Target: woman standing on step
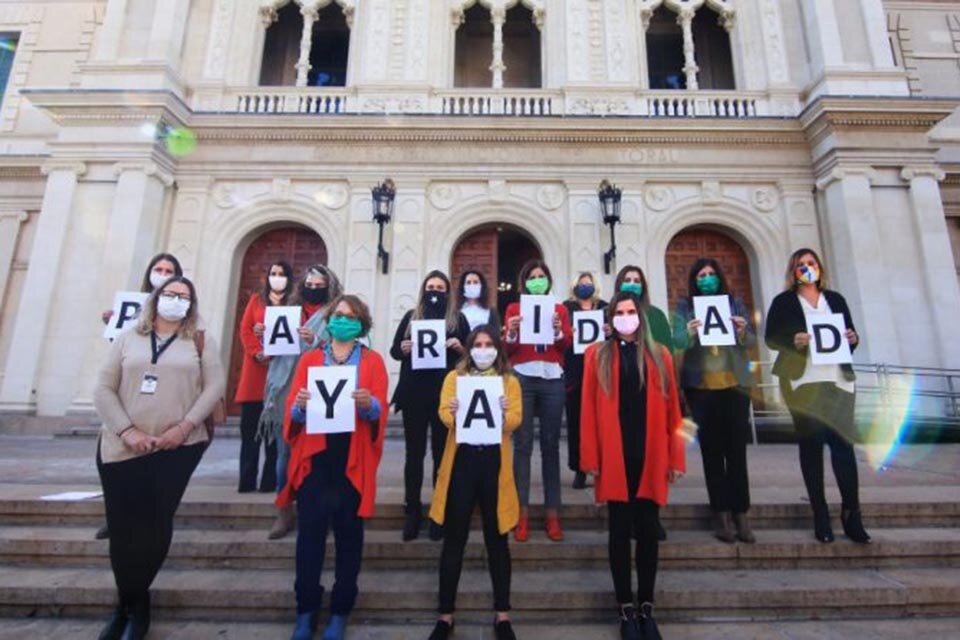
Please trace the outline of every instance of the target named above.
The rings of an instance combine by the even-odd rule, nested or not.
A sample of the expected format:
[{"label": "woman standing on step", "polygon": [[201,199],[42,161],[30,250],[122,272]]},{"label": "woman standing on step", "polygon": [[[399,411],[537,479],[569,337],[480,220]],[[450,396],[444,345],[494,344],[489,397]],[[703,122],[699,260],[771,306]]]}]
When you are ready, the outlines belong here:
[{"label": "woman standing on step", "polygon": [[[260,443],[257,438],[257,428],[263,408],[263,397],[270,357],[263,353],[264,347],[265,313],[268,306],[288,306],[294,290],[293,268],[286,261],[278,260],[268,267],[263,288],[251,295],[240,322],[240,338],[243,350],[243,363],[234,401],[241,406],[241,418],[240,422],[241,444],[239,458],[239,493],[246,493],[257,490]],[[264,444],[264,465],[259,487],[260,492],[272,492],[276,490],[276,469],[277,447],[275,440]]]},{"label": "woman standing on step", "polygon": [[491,325],[500,329],[500,317],[496,308],[490,306],[490,294],[485,276],[481,272],[474,270],[467,270],[460,275],[458,287],[458,298],[456,305],[467,320],[471,331],[483,325]]},{"label": "woman standing on step", "polygon": [[848,306],[842,295],[829,289],[826,271],[817,253],[805,247],[793,253],[788,261],[785,278],[785,290],[774,299],[768,312],[765,337],[768,348],[778,352],[772,373],[779,377],[781,392],[791,414],[798,439],[800,466],[813,512],[815,536],[821,542],[828,543],[834,540],[824,488],[823,446],[830,446],[832,465],[842,500],[841,520],[845,534],[855,542],[866,543],[871,540],[863,525],[860,511],[858,471],[852,439],[854,430],[855,376],[852,365],[816,365],[811,362],[810,348],[811,336],[807,331],[807,317],[833,313],[842,314],[847,329],[844,337],[853,351],[860,343]]},{"label": "woman standing on step", "polygon": [[[423,517],[421,497],[428,432],[433,463],[432,484],[435,484],[447,433],[438,416],[441,389],[445,376],[454,366],[464,352],[462,343],[470,331],[468,322],[450,297],[450,281],[444,272],[434,270],[427,274],[421,286],[417,306],[404,315],[397,329],[390,352],[393,359],[401,363],[399,378],[392,400],[397,411],[402,413],[405,447],[404,483],[405,487],[405,522],[402,534],[404,542],[418,538]],[[445,320],[446,368],[414,370],[411,363],[413,346],[411,322],[419,320]],[[442,530],[436,523],[430,522],[430,539],[436,541],[442,538]]]},{"label": "woman standing on step", "polygon": [[103,422],[97,457],[110,536],[110,558],[120,602],[99,640],[135,640],[145,637],[150,625],[150,587],[168,554],[173,532],[173,519],[188,482],[205,449],[208,436],[204,423],[224,393],[224,375],[214,340],[197,332],[198,304],[195,288],[187,278],[174,276],[160,286],[149,296],[135,330],[125,332],[116,338],[98,376],[93,402]]},{"label": "woman standing on step", "polygon": [[[296,500],[298,527],[296,550],[296,582],[297,618],[292,640],[310,640],[316,628],[323,592],[320,584],[329,529],[333,529],[335,544],[335,579],[330,602],[331,617],[322,636],[324,640],[341,640],[358,593],[357,580],[361,566],[364,535],[364,520],[373,516],[376,493],[376,473],[382,455],[387,413],[387,374],[382,355],[360,344],[373,326],[369,309],[356,295],[343,295],[332,302],[327,320],[330,340],[300,358],[287,403],[284,437],[291,449],[287,482],[277,499],[278,505],[288,507]],[[354,432],[327,434],[306,434],[307,402],[318,391],[306,389],[310,367],[356,367],[355,422]]]},{"label": "woman standing on step", "polygon": [[[653,617],[653,600],[658,561],[658,510],[667,502],[668,486],[685,474],[685,447],[679,431],[682,419],[671,357],[667,350],[653,341],[641,306],[631,293],[620,292],[611,301],[606,313],[612,331],[610,339],[589,348],[585,354],[581,422],[581,468],[596,477],[596,502],[608,504],[608,543],[610,566],[619,607],[621,637],[627,640],[660,640],[660,635]],[[630,542],[636,538],[635,559],[638,583],[639,615],[635,607],[631,587]]]},{"label": "woman standing on step", "polygon": [[[464,345],[466,350],[456,369],[446,376],[442,390],[439,413],[442,421],[449,430],[430,512],[431,519],[444,528],[439,577],[439,618],[429,640],[446,640],[454,628],[453,617],[464,552],[469,534],[472,513],[479,506],[490,574],[493,585],[495,616],[494,627],[497,640],[516,640],[509,618],[511,561],[508,545],[508,532],[516,526],[520,512],[513,472],[511,435],[522,421],[521,390],[518,380],[510,371],[501,343],[499,326],[480,326],[469,334]],[[504,393],[499,408],[503,413],[503,431],[500,445],[459,444],[456,439],[457,381],[468,376],[499,376],[503,377]]]},{"label": "woman standing on step", "polygon": [[[580,449],[580,418],[583,365],[583,354],[575,354],[573,344],[565,351],[564,375],[566,391],[565,406],[567,428],[568,468],[575,473],[573,489],[584,489],[586,485],[586,476],[580,469],[579,459]],[[591,272],[580,272],[571,287],[570,297],[564,303],[573,324],[574,313],[581,311],[604,310],[608,304],[600,298],[599,286]]]},{"label": "woman standing on step", "polygon": [[[268,446],[275,442],[278,450],[276,465],[277,491],[282,491],[287,479],[287,466],[291,451],[282,436],[285,405],[292,377],[300,356],[290,355],[270,358],[264,393],[264,404],[257,429],[257,440],[262,440]],[[302,306],[300,335],[301,355],[317,346],[326,333],[326,314],[330,301],[341,295],[341,285],[335,273],[324,265],[314,264],[306,270],[299,284],[296,295],[291,298],[290,304]],[[269,540],[281,539],[295,528],[296,518],[292,504],[279,508],[277,516],[268,534]]]},{"label": "woman standing on step", "polygon": [[[559,444],[565,393],[563,374],[564,353],[573,341],[568,311],[562,303],[556,303],[553,316],[554,343],[549,345],[520,344],[520,303],[510,303],[505,313],[506,329],[506,348],[512,366],[519,379],[523,393],[523,422],[514,435],[514,464],[521,511],[519,521],[513,535],[518,542],[527,542],[529,535],[529,503],[531,460],[534,442],[534,416],[539,417],[539,435],[546,521],[545,526],[548,539],[561,542],[564,538],[559,515],[562,504],[560,475]],[[551,293],[552,281],[550,270],[541,259],[529,260],[519,271],[518,289],[522,294],[542,295]]]},{"label": "woman standing on step", "polygon": [[[749,439],[750,388],[753,384],[748,350],[757,343],[744,302],[730,293],[726,279],[718,262],[710,258],[701,258],[692,265],[688,277],[688,296],[679,299],[674,319],[674,341],[682,359],[680,383],[697,426],[705,479],[715,526],[714,535],[723,542],[732,543],[738,539],[747,543],[756,542],[747,517],[750,504],[746,446]],[[698,296],[727,296],[736,338],[736,346],[701,346],[698,337],[702,321],[695,318],[693,299]]]}]

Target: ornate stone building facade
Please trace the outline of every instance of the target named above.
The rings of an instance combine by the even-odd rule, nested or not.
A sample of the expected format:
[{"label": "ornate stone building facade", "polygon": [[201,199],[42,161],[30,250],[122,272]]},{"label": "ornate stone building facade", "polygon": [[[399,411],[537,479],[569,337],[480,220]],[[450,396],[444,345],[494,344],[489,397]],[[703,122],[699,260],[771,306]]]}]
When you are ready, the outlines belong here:
[{"label": "ornate stone building facade", "polygon": [[[654,302],[665,307],[679,293],[692,256],[721,254],[760,322],[766,305],[782,287],[785,258],[795,247],[812,246],[825,252],[835,287],[847,294],[865,340],[858,360],[938,367],[960,366],[960,341],[952,334],[960,303],[956,263],[960,231],[960,1],[793,0],[0,0],[0,78],[7,77],[0,119],[0,410],[56,415],[90,411],[93,375],[105,349],[99,318],[117,290],[136,288],[149,256],[164,249],[177,255],[199,287],[202,314],[230,362],[237,315],[263,263],[281,255],[300,263],[326,262],[375,309],[374,345],[385,347],[427,270],[482,266],[509,297],[518,258],[542,254],[562,285],[581,269],[600,272],[610,239],[599,212],[596,187],[605,178],[624,189],[615,268],[634,263],[646,269]],[[385,229],[390,273],[381,273],[369,188],[387,176],[397,183],[394,220]],[[601,276],[608,293],[613,275]]]}]

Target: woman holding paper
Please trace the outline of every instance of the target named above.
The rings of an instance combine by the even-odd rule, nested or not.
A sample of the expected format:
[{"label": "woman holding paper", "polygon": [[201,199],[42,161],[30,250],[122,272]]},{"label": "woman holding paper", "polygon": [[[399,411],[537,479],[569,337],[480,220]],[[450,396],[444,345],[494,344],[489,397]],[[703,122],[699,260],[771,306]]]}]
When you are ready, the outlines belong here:
[{"label": "woman holding paper", "polygon": [[[282,436],[285,404],[290,388],[291,379],[300,356],[296,355],[274,356],[269,362],[264,393],[263,409],[257,428],[257,439],[269,444],[275,442],[278,450],[276,475],[278,492],[282,490],[286,482],[290,450]],[[301,305],[301,324],[299,332],[301,354],[318,345],[326,329],[326,313],[329,302],[341,295],[341,285],[335,273],[325,265],[315,264],[307,268],[290,303]],[[280,508],[268,534],[268,539],[281,539],[294,529],[296,519],[292,504]]]},{"label": "woman holding paper", "polygon": [[[698,436],[711,509],[714,515],[714,535],[723,542],[732,543],[738,539],[747,543],[756,542],[747,517],[750,504],[746,446],[750,438],[749,418],[750,406],[749,388],[753,385],[748,349],[755,345],[756,339],[743,301],[730,293],[726,279],[718,262],[710,258],[701,258],[694,263],[688,274],[688,296],[678,299],[674,325],[674,341],[682,359],[680,383],[698,428]],[[711,317],[713,322],[723,321],[725,330],[729,327],[729,346],[702,346],[699,335],[705,324],[696,312],[695,300],[706,301],[709,297],[722,296],[730,310],[728,318]]]},{"label": "woman holding paper", "polygon": [[[572,345],[572,331],[567,308],[561,303],[554,303],[552,317],[548,312],[544,320],[552,331],[552,344],[524,343],[521,329],[522,319],[520,311],[524,296],[544,296],[550,294],[552,279],[549,268],[542,260],[529,260],[519,271],[519,289],[521,293],[521,303],[511,303],[506,310],[506,348],[511,364],[519,379],[523,393],[523,421],[520,428],[514,435],[515,458],[514,467],[520,502],[520,518],[513,535],[518,542],[526,542],[529,536],[529,514],[530,466],[534,437],[533,418],[538,415],[546,518],[545,527],[548,538],[560,542],[564,537],[559,517],[559,511],[562,504],[560,476],[559,443],[565,394],[563,365],[565,352]],[[532,318],[528,318],[528,327],[534,328]]]},{"label": "woman holding paper", "polygon": [[[564,374],[566,389],[566,399],[565,406],[567,426],[568,468],[575,473],[573,489],[582,489],[586,487],[586,476],[580,469],[579,459],[581,392],[583,369],[583,353],[576,353],[573,344],[565,352]],[[600,298],[599,286],[591,272],[580,272],[572,285],[569,298],[564,303],[574,327],[574,313],[585,311],[599,311],[607,308],[607,303]]]},{"label": "woman holding paper", "polygon": [[[418,538],[423,516],[421,493],[424,472],[423,467],[429,430],[433,468],[432,479],[435,484],[447,433],[438,416],[441,389],[446,375],[452,369],[464,351],[462,344],[470,332],[469,323],[450,298],[450,280],[443,272],[435,270],[427,274],[421,286],[417,306],[404,315],[397,329],[390,352],[391,356],[401,363],[400,376],[392,400],[397,411],[402,413],[405,445],[404,481],[405,485],[405,522],[402,534],[404,542]],[[414,323],[424,320],[443,321],[445,333],[437,339],[444,344],[438,351],[445,359],[445,366],[426,368],[415,368],[413,361]],[[429,536],[434,541],[442,538],[442,529],[431,521]]]},{"label": "woman holding paper", "polygon": [[644,311],[649,328],[654,341],[666,347],[672,353],[674,348],[672,331],[666,314],[659,308],[650,303],[649,290],[644,272],[638,265],[627,265],[618,272],[615,280],[614,293],[626,292],[636,296]]},{"label": "woman holding paper", "polygon": [[148,299],[135,329],[118,335],[99,373],[93,401],[103,424],[98,445],[97,465],[103,489],[105,510],[110,533],[110,558],[120,602],[100,636],[100,640],[144,638],[150,626],[150,588],[169,551],[173,530],[173,518],[190,478],[200,460],[209,438],[204,423],[224,393],[224,376],[215,341],[207,335],[201,348],[197,330],[198,306],[195,288],[187,278],[174,276],[158,287]]},{"label": "woman holding paper", "polygon": [[[685,474],[685,447],[680,431],[682,417],[671,357],[667,350],[653,341],[642,307],[633,294],[621,291],[611,301],[606,313],[612,331],[610,339],[590,347],[585,353],[581,421],[581,468],[596,477],[596,501],[608,504],[609,558],[621,621],[621,637],[630,640],[652,640],[661,638],[653,617],[653,600],[658,561],[658,512],[667,500],[668,486]],[[631,555],[630,542],[636,539],[635,560],[638,582],[639,615],[634,606],[630,567]]]},{"label": "woman holding paper", "polygon": [[[515,640],[509,617],[511,562],[507,539],[507,533],[517,525],[519,511],[517,493],[513,472],[511,437],[522,421],[521,390],[518,379],[511,374],[498,329],[489,325],[473,330],[465,341],[465,354],[454,371],[445,376],[438,415],[450,432],[447,438],[429,517],[443,527],[445,532],[441,554],[439,578],[439,618],[429,640],[447,640],[453,629],[453,616],[464,551],[468,539],[472,514],[479,507],[489,568],[493,585],[495,613],[494,627],[497,640]],[[502,431],[499,443],[487,445],[460,443],[457,437],[457,416],[462,404],[458,400],[458,381],[471,377],[501,377],[503,394],[491,408],[502,412]]]},{"label": "woman holding paper", "polygon": [[[376,492],[376,473],[382,454],[387,415],[387,374],[382,355],[360,344],[373,326],[369,309],[357,296],[343,295],[332,302],[327,319],[330,340],[300,358],[287,402],[284,436],[291,449],[287,483],[276,499],[279,506],[288,507],[296,500],[298,526],[296,550],[296,582],[297,618],[292,640],[309,640],[316,629],[323,591],[320,584],[328,531],[333,530],[336,548],[336,578],[330,598],[331,616],[323,635],[324,640],[341,640],[358,593],[357,580],[361,566],[365,519],[373,517]],[[324,433],[326,401],[316,388],[307,389],[314,370],[333,366],[339,372],[354,367],[355,390],[351,392],[353,403],[349,405],[352,432]],[[321,405],[316,424],[308,405],[312,398]]]},{"label": "woman holding paper", "polygon": [[[268,268],[263,289],[251,295],[240,322],[240,338],[244,356],[235,401],[241,408],[240,432],[241,440],[239,459],[239,493],[251,492],[257,489],[260,444],[257,439],[257,428],[263,408],[263,397],[270,357],[264,354],[265,313],[268,306],[288,306],[294,289],[293,269],[286,261],[278,260]],[[268,443],[264,442],[264,465],[259,487],[260,492],[274,492],[277,484],[276,471],[277,445],[275,440]]]},{"label": "woman holding paper", "polygon": [[500,330],[500,317],[496,308],[490,306],[490,294],[485,276],[481,272],[474,270],[467,270],[461,274],[457,290],[459,298],[456,305],[467,320],[471,331],[483,325],[491,325]]},{"label": "woman holding paper", "polygon": [[772,373],[779,377],[781,392],[790,411],[798,437],[800,465],[814,517],[815,537],[823,543],[834,541],[824,489],[823,446],[830,446],[832,465],[842,500],[841,520],[845,534],[854,542],[867,543],[871,539],[864,528],[860,511],[858,469],[851,439],[854,428],[855,376],[851,363],[818,365],[808,328],[811,322],[829,319],[831,314],[841,314],[845,330],[841,338],[846,341],[851,352],[858,346],[859,340],[848,305],[842,295],[827,288],[827,273],[816,251],[804,248],[794,252],[787,264],[784,291],[774,299],[767,314],[765,339],[769,348],[778,352]]}]

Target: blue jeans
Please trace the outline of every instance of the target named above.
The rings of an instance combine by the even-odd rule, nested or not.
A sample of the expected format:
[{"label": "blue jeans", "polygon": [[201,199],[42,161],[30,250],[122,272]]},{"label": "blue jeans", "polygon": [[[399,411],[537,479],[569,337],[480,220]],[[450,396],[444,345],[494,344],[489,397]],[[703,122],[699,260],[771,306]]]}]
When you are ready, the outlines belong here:
[{"label": "blue jeans", "polygon": [[531,458],[534,440],[534,416],[539,417],[539,437],[542,460],[542,474],[544,489],[544,502],[547,509],[557,509],[562,505],[561,492],[559,446],[561,425],[565,399],[565,384],[562,378],[554,380],[518,375],[522,390],[523,416],[521,426],[513,435],[514,451],[514,470],[520,505],[525,508],[529,503]]}]

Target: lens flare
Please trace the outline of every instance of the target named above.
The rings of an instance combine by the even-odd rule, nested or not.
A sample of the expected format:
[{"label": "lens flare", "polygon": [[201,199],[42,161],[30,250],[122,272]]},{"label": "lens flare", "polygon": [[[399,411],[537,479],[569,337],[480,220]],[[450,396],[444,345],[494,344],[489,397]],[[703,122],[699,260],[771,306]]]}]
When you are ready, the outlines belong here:
[{"label": "lens flare", "polygon": [[916,378],[912,375],[890,376],[879,396],[861,410],[860,421],[864,435],[862,448],[866,454],[869,465],[876,471],[881,471],[891,463],[910,431],[911,419],[915,414],[917,396],[916,391]]},{"label": "lens flare", "polygon": [[17,40],[9,37],[0,37],[0,50],[3,50],[11,52],[16,52],[17,46]]},{"label": "lens flare", "polygon": [[183,157],[191,154],[196,150],[198,143],[196,134],[189,129],[182,127],[172,127],[167,129],[163,136],[166,148],[169,153],[176,157]]}]

